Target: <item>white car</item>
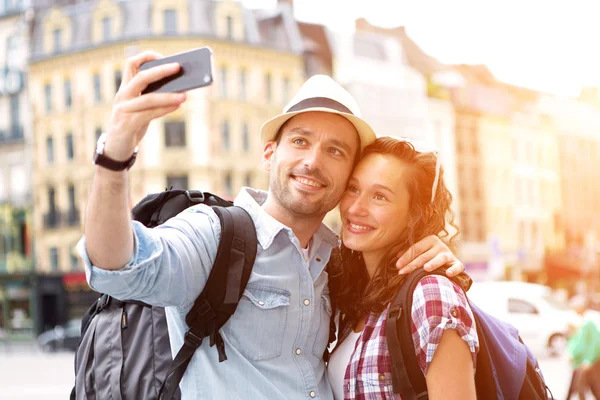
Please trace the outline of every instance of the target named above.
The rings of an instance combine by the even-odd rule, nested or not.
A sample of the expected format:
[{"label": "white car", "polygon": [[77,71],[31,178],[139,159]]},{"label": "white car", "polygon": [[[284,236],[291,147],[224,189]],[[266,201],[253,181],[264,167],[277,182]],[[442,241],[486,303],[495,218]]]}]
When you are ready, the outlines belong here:
[{"label": "white car", "polygon": [[549,287],[541,285],[522,282],[504,281],[492,282],[475,282],[467,293],[469,299],[486,312],[512,325],[517,328],[522,339],[529,348],[537,354],[547,351],[551,356],[559,356],[564,352],[569,331],[574,326],[579,326],[582,317],[557,300]]}]

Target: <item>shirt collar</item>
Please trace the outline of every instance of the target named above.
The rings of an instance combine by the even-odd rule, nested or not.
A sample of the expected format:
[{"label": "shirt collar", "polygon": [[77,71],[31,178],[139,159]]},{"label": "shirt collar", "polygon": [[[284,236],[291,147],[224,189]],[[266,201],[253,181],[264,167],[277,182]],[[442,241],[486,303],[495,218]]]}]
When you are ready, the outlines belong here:
[{"label": "shirt collar", "polygon": [[[292,230],[280,222],[264,211],[262,207],[267,198],[268,193],[266,191],[258,190],[247,187],[243,187],[235,199],[234,204],[243,208],[247,211],[255,223],[258,241],[263,249],[267,248],[272,244],[274,239],[279,232],[284,230],[293,235]],[[318,247],[322,240],[332,247],[335,247],[338,243],[338,236],[329,228],[325,224],[321,223],[321,225],[315,234],[313,244]]]}]

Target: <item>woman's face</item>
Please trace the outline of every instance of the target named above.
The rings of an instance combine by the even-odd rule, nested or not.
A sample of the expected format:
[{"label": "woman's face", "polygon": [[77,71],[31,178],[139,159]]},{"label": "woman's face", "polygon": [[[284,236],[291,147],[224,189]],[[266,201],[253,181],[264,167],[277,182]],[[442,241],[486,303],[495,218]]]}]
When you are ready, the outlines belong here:
[{"label": "woman's face", "polygon": [[407,225],[409,205],[409,195],[405,182],[404,173],[407,168],[406,164],[392,156],[380,154],[370,154],[363,158],[355,169],[340,204],[341,217],[343,226],[342,237],[345,246],[349,249],[363,252],[366,261],[369,253],[381,257],[390,246],[398,243],[400,235]]}]

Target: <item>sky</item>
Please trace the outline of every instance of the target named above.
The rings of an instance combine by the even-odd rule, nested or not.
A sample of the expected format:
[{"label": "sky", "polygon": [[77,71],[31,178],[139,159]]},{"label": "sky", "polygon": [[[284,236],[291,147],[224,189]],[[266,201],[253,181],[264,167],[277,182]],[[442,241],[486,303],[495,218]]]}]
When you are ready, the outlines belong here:
[{"label": "sky", "polygon": [[[581,86],[600,86],[600,0],[592,0],[354,0],[294,0],[294,11],[296,18],[303,21],[323,24],[335,31],[352,31],[355,18],[364,17],[371,23],[384,27],[405,26],[408,34],[427,53],[445,63],[486,64],[498,79],[510,83],[560,95],[578,96]],[[278,0],[241,0],[249,8],[273,9]]]}]

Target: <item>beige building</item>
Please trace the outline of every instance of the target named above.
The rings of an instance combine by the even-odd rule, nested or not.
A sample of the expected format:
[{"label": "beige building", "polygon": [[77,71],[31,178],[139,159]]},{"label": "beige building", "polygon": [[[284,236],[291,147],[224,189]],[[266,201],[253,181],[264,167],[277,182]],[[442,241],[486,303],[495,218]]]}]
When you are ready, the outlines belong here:
[{"label": "beige building", "polygon": [[126,57],[147,49],[169,55],[208,45],[214,50],[215,82],[211,87],[188,92],[188,100],[176,113],[152,122],[142,143],[137,161],[132,170],[132,201],[136,202],[148,193],[161,191],[168,187],[196,188],[233,198],[243,184],[265,189],[268,182],[260,163],[261,147],[259,132],[262,122],[278,113],[304,79],[301,36],[288,5],[282,5],[267,13],[245,9],[236,1],[178,0],[130,1],[101,0],[50,9],[37,14],[34,24],[33,53],[30,68],[30,90],[33,108],[35,157],[34,180],[36,188],[34,216],[38,271],[44,273],[58,273],[80,268],[80,262],[72,250],[82,234],[81,226],[93,169],[91,158],[97,137],[107,128],[114,94],[121,82],[121,71]]},{"label": "beige building", "polygon": [[30,152],[31,138],[28,109],[27,89],[26,85],[28,50],[28,25],[25,4],[21,1],[13,1],[0,3],[0,203],[8,203],[16,207],[30,207],[31,195],[31,156]]}]

